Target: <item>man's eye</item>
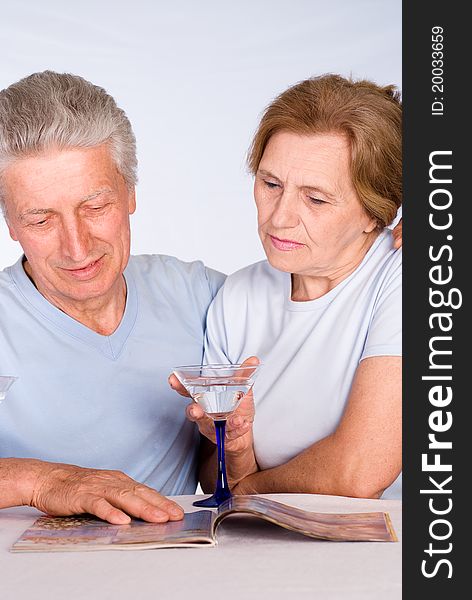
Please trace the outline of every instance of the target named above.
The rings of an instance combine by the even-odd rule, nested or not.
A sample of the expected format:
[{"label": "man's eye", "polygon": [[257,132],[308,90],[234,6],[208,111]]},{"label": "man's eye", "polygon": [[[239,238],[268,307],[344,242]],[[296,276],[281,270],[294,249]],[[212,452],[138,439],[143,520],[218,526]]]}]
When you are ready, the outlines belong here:
[{"label": "man's eye", "polygon": [[277,183],[265,180],[264,181],[265,185],[270,189],[274,189],[279,187],[279,184]]},{"label": "man's eye", "polygon": [[49,220],[45,219],[44,220],[38,221],[31,224],[32,225],[35,227],[41,227],[47,224]]},{"label": "man's eye", "polygon": [[318,205],[324,204],[326,202],[318,198],[314,197],[308,196],[309,201],[313,204]]},{"label": "man's eye", "polygon": [[107,204],[97,205],[91,205],[84,207],[84,211],[86,215],[99,215],[105,211],[108,206],[108,202]]}]

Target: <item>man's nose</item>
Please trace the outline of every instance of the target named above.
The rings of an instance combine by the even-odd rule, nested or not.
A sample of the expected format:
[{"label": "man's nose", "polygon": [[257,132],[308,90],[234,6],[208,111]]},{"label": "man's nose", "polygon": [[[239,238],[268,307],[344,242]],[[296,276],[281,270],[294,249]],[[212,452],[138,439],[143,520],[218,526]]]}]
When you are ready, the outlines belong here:
[{"label": "man's nose", "polygon": [[65,255],[73,261],[78,264],[90,256],[90,254],[92,237],[86,225],[82,222],[80,218],[75,218],[69,220],[63,224],[62,236],[62,250]]},{"label": "man's nose", "polygon": [[278,229],[293,228],[299,224],[300,220],[298,212],[299,208],[298,190],[292,190],[284,189],[278,198],[273,211],[271,221],[273,226]]}]

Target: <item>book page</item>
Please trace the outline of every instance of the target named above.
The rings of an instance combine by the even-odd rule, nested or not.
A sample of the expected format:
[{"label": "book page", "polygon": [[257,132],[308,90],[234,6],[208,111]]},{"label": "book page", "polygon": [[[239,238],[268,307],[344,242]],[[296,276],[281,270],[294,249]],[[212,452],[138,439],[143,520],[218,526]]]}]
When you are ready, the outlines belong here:
[{"label": "book page", "polygon": [[90,550],[137,549],[166,547],[203,545],[214,546],[215,542],[211,535],[211,526],[214,515],[210,510],[186,513],[183,520],[158,524],[133,519],[129,525],[113,525],[90,516],[53,517],[43,516],[36,520],[32,527],[26,530],[11,548],[11,552],[44,551],[85,551]]},{"label": "book page", "polygon": [[241,513],[248,513],[259,517],[283,527],[317,539],[340,541],[398,541],[388,514],[381,512],[359,513],[318,513],[303,510],[265,498],[257,496],[235,496],[221,505],[218,510],[218,515],[213,524],[214,531],[220,522],[230,514]]}]

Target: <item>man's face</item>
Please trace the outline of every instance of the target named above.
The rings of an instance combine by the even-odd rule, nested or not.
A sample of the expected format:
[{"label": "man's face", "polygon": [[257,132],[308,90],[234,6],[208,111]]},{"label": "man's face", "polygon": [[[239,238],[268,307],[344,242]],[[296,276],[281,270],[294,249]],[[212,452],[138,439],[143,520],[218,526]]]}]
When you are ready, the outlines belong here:
[{"label": "man's face", "polygon": [[4,171],[3,182],[7,220],[11,237],[20,243],[27,258],[26,269],[40,292],[53,303],[62,307],[72,304],[86,308],[88,303],[109,297],[120,287],[122,273],[129,259],[130,239],[129,215],[135,211],[135,191],[130,191],[112,161],[109,149],[105,145],[93,148],[50,151],[40,155],[15,161]]}]

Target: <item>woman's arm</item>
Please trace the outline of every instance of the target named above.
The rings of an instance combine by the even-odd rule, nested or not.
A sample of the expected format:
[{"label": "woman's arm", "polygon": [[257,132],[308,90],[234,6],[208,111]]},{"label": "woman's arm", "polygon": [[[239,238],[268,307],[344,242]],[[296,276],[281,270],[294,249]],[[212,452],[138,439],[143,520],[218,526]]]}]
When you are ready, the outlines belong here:
[{"label": "woman's arm", "polygon": [[311,446],[286,463],[274,468],[256,472],[244,478],[232,491],[238,494],[267,493],[308,493],[377,498],[392,483],[401,471],[401,357],[371,357],[363,360],[357,369],[344,415],[335,432]]}]

